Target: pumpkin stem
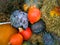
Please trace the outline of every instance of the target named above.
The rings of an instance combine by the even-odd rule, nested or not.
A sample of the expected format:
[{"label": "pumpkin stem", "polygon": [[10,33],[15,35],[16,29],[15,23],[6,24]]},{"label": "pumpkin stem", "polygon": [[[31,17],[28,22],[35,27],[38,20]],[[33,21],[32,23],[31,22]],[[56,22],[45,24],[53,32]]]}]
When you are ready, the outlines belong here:
[{"label": "pumpkin stem", "polygon": [[22,28],[18,28],[20,33],[21,32],[24,30]]}]

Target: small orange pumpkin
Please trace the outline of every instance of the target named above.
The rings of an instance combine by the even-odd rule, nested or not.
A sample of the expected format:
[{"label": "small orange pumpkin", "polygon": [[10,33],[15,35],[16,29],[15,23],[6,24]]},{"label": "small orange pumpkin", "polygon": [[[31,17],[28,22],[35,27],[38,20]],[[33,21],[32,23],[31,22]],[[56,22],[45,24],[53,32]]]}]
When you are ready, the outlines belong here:
[{"label": "small orange pumpkin", "polygon": [[41,11],[37,8],[34,6],[33,6],[29,8],[28,13],[28,18],[31,24],[32,24],[40,20],[41,16]]},{"label": "small orange pumpkin", "polygon": [[21,34],[17,33],[17,34],[12,35],[10,39],[10,42],[8,42],[12,45],[22,45],[23,41],[23,38]]},{"label": "small orange pumpkin", "polygon": [[27,30],[23,30],[22,28],[19,28],[19,33],[23,36],[24,40],[29,40],[31,38],[32,34],[32,32],[30,28],[29,27],[25,29]]}]

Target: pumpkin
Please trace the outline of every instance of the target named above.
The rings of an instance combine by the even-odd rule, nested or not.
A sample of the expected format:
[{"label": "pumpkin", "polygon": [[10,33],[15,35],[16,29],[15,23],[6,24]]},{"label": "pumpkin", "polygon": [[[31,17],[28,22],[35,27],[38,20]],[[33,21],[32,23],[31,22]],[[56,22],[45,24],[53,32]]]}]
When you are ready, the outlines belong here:
[{"label": "pumpkin", "polygon": [[12,35],[9,42],[10,45],[22,45],[23,41],[23,36],[21,34],[17,33],[17,34]]},{"label": "pumpkin", "polygon": [[8,45],[9,40],[11,36],[12,35],[18,32],[17,31],[15,28],[14,28],[9,24],[4,24],[0,25],[0,45]]},{"label": "pumpkin", "polygon": [[30,6],[35,6],[39,8],[42,6],[43,0],[24,0],[24,4],[23,7],[24,11],[27,11]]},{"label": "pumpkin", "polygon": [[32,32],[30,28],[29,27],[25,29],[27,30],[23,30],[22,28],[19,28],[19,33],[23,36],[24,40],[29,40],[31,38],[32,34]]},{"label": "pumpkin", "polygon": [[40,20],[41,16],[41,11],[37,8],[33,6],[31,6],[28,11],[28,19],[30,22],[32,24]]}]

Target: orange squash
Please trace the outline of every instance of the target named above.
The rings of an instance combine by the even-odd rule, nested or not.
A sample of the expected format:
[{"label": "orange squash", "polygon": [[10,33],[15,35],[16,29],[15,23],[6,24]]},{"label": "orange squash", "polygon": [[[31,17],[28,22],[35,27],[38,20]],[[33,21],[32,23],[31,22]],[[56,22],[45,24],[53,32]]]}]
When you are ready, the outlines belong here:
[{"label": "orange squash", "polygon": [[28,29],[27,27],[24,31],[22,28],[19,28],[19,32],[23,37],[24,40],[29,40],[30,39],[32,35],[32,32],[29,26]]},{"label": "orange squash", "polygon": [[9,42],[10,45],[22,45],[23,41],[23,36],[21,34],[17,33],[17,34],[12,35]]},{"label": "orange squash", "polygon": [[15,34],[16,32],[17,34],[17,30],[14,28],[9,24],[2,24],[4,25],[0,25],[0,45],[8,45],[9,40],[11,35]]},{"label": "orange squash", "polygon": [[28,11],[28,18],[31,24],[33,24],[38,21],[40,20],[41,16],[41,11],[37,8],[35,6],[31,6]]}]

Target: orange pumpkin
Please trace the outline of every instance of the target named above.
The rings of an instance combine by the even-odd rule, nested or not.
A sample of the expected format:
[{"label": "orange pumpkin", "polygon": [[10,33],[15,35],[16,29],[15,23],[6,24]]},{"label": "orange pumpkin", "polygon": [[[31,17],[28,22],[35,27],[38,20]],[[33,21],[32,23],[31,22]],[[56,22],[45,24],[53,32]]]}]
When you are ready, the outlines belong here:
[{"label": "orange pumpkin", "polygon": [[41,11],[37,8],[35,6],[31,6],[28,11],[28,18],[31,24],[32,24],[40,20],[41,16]]},{"label": "orange pumpkin", "polygon": [[23,30],[22,28],[19,28],[19,33],[23,36],[24,40],[29,40],[31,38],[32,34],[32,32],[30,28],[29,27],[25,29],[27,30]]},{"label": "orange pumpkin", "polygon": [[4,25],[0,25],[0,45],[8,45],[9,40],[11,36],[12,35],[18,32],[17,31],[15,28],[14,28],[9,24],[2,24]]},{"label": "orange pumpkin", "polygon": [[10,42],[8,42],[12,45],[22,45],[23,41],[23,38],[21,34],[17,33],[17,34],[12,35],[10,39]]}]

